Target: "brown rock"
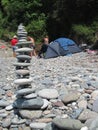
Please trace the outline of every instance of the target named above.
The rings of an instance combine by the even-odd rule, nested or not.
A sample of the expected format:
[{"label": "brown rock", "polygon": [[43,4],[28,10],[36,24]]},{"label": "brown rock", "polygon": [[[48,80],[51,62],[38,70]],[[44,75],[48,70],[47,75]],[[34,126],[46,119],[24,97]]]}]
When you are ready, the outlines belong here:
[{"label": "brown rock", "polygon": [[60,107],[64,106],[63,102],[59,101],[52,103],[53,106]]},{"label": "brown rock", "polygon": [[76,91],[77,92],[73,92],[72,94],[72,92],[67,95],[63,96],[61,100],[62,100],[64,104],[70,103],[74,101],[77,101],[79,98],[81,94],[80,93]]}]

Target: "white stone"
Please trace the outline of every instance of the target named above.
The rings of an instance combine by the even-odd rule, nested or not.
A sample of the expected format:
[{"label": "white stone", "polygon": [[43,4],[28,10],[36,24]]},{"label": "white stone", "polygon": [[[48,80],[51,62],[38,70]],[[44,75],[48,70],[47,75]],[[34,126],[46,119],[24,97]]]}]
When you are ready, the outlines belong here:
[{"label": "white stone", "polygon": [[9,111],[13,109],[13,105],[12,104],[8,106],[5,108],[8,112]]},{"label": "white stone", "polygon": [[88,128],[89,127],[85,126],[80,129],[81,130],[88,130]]},{"label": "white stone", "polygon": [[29,63],[18,62],[13,63],[14,66],[19,66],[24,67],[32,65]]},{"label": "white stone", "polygon": [[18,85],[22,85],[31,84],[32,80],[31,78],[27,79],[26,78],[22,79],[17,79],[13,82]]},{"label": "white stone", "polygon": [[50,103],[47,99],[43,99],[44,103],[42,107],[41,108],[41,109],[45,109],[49,104]]},{"label": "white stone", "polygon": [[38,95],[41,97],[48,99],[53,99],[58,97],[58,91],[55,89],[42,89],[42,90],[38,92]]},{"label": "white stone", "polygon": [[29,70],[19,69],[20,70],[16,70],[16,73],[20,75],[26,75],[30,73]]}]

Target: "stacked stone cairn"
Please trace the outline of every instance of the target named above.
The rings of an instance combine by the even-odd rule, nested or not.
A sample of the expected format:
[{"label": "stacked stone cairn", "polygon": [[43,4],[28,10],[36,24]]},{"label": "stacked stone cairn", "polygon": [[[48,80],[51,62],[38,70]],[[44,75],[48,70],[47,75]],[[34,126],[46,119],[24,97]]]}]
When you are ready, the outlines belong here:
[{"label": "stacked stone cairn", "polygon": [[[29,70],[31,58],[30,53],[32,52],[32,48],[31,50],[30,46],[32,43],[31,41],[27,41],[27,33],[23,25],[21,23],[18,27],[17,34],[19,41],[17,44],[18,49],[16,50],[17,56],[16,55],[17,61],[18,62],[13,63],[16,68],[16,72],[17,78],[14,82],[16,84],[17,88],[16,97],[17,97],[14,103],[13,102],[13,107],[14,107],[16,111],[16,108],[18,112],[21,110],[36,110],[40,109],[43,105],[43,98],[42,100],[39,96],[38,98],[34,92],[35,90],[36,89],[31,86],[32,79],[30,77],[30,72]],[[18,119],[19,121],[19,115],[17,115],[17,120],[19,123]],[[24,118],[23,123],[25,120]]]}]

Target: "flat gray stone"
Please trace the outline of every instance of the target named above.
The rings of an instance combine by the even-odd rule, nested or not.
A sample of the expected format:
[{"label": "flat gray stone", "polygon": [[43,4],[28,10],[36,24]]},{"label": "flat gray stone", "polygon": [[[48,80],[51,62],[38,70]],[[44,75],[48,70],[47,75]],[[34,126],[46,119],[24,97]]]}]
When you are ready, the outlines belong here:
[{"label": "flat gray stone", "polygon": [[28,45],[28,46],[32,44],[32,41],[25,41],[23,42],[19,42],[18,41],[17,46],[21,46]]},{"label": "flat gray stone", "polygon": [[27,67],[31,65],[30,63],[26,63],[16,62],[12,64],[15,66],[26,67]]},{"label": "flat gray stone", "polygon": [[42,90],[38,92],[38,95],[41,97],[48,99],[53,99],[58,97],[59,95],[58,96],[58,91],[55,89],[42,89]]},{"label": "flat gray stone", "polygon": [[16,100],[13,105],[15,108],[20,108],[33,109],[40,109],[43,105],[44,103],[42,99],[38,97],[39,98],[34,99],[30,99],[28,100],[21,98]]},{"label": "flat gray stone", "polygon": [[31,119],[40,118],[42,114],[42,111],[38,110],[34,111],[35,110],[19,110],[19,114],[20,114],[22,118]]},{"label": "flat gray stone", "polygon": [[17,96],[21,96],[30,94],[34,92],[35,90],[36,89],[25,88],[17,91]]},{"label": "flat gray stone", "polygon": [[19,55],[15,58],[17,58],[21,60],[31,60],[31,56],[27,55]]},{"label": "flat gray stone", "polygon": [[27,47],[22,47],[24,48],[17,49],[16,52],[32,52],[32,49]]},{"label": "flat gray stone", "polygon": [[79,130],[85,125],[83,124],[78,120],[72,119],[66,119],[58,118],[54,118],[53,121],[54,126],[55,125],[60,129],[73,130]]},{"label": "flat gray stone", "polygon": [[31,123],[30,126],[30,128],[35,129],[44,129],[47,124],[45,123],[38,123],[34,122],[36,123]]},{"label": "flat gray stone", "polygon": [[16,69],[16,74],[20,75],[24,75],[22,76],[29,74],[31,72],[29,70],[21,69],[17,70]]},{"label": "flat gray stone", "polygon": [[31,84],[32,83],[32,79],[31,78],[27,79],[26,78],[22,79],[17,79],[13,82],[18,85],[22,85]]}]

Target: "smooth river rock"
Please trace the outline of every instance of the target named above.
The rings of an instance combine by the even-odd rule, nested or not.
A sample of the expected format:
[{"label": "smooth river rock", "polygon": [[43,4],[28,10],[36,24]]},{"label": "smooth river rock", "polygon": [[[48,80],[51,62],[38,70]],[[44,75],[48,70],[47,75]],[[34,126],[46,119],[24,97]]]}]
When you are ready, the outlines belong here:
[{"label": "smooth river rock", "polygon": [[42,114],[42,111],[38,110],[34,111],[35,110],[19,110],[19,114],[20,114],[22,118],[31,119],[40,118]]},{"label": "smooth river rock", "polygon": [[31,56],[27,55],[18,55],[17,58],[21,60],[31,60]]},{"label": "smooth river rock", "polygon": [[98,117],[94,119],[91,124],[89,128],[89,130],[98,130]]},{"label": "smooth river rock", "polygon": [[43,105],[44,103],[42,99],[38,97],[34,99],[31,99],[27,100],[22,98],[16,100],[13,104],[13,105],[15,108],[19,108],[32,109],[40,109]]},{"label": "smooth river rock", "polygon": [[38,94],[39,96],[47,99],[54,99],[58,97],[59,95],[58,96],[58,91],[55,89],[43,89],[39,91]]},{"label": "smooth river rock", "polygon": [[63,95],[61,99],[64,104],[70,103],[76,101],[77,101],[81,94],[78,92],[72,92],[74,93],[70,93],[67,95]]},{"label": "smooth river rock", "polygon": [[17,62],[16,62],[12,64],[15,66],[26,67],[27,67],[31,65],[30,63]]},{"label": "smooth river rock", "polygon": [[25,88],[17,91],[17,96],[21,96],[30,94],[34,92],[35,90],[36,89]]},{"label": "smooth river rock", "polygon": [[22,47],[24,48],[20,48],[15,51],[17,52],[31,52],[32,50],[33,49],[26,47]]},{"label": "smooth river rock", "polygon": [[29,74],[30,73],[29,70],[23,69],[18,69],[20,70],[16,70],[16,74],[20,75],[24,75],[22,76]]},{"label": "smooth river rock", "polygon": [[78,119],[83,122],[84,122],[88,119],[92,118],[96,118],[98,115],[98,113],[92,111],[88,109],[84,109],[82,113],[79,115]]},{"label": "smooth river rock", "polygon": [[60,129],[73,130],[79,130],[84,126],[79,120],[71,119],[64,119],[60,118],[57,118],[53,119],[53,124],[55,125]]},{"label": "smooth river rock", "polygon": [[4,100],[0,100],[0,107],[5,107],[9,105],[11,103],[9,102]]},{"label": "smooth river rock", "polygon": [[31,84],[32,80],[32,78],[27,79],[25,78],[21,79],[17,79],[13,82],[18,85],[22,85]]}]

